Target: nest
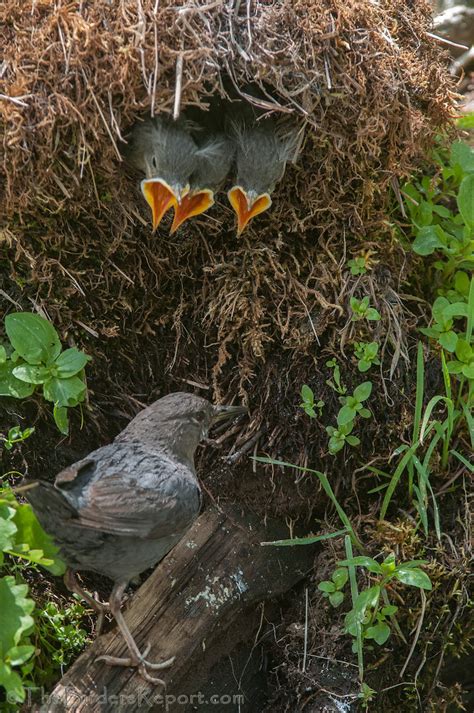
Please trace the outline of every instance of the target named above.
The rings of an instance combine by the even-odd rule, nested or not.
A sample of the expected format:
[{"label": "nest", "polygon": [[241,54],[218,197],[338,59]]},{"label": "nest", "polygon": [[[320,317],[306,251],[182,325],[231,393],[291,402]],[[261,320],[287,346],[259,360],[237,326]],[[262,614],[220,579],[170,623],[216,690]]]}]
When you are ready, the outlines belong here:
[{"label": "nest", "polygon": [[[112,405],[123,418],[166,389],[205,387],[208,397],[248,399],[255,415],[246,437],[265,431],[269,445],[276,445],[287,432],[301,382],[309,380],[321,355],[339,352],[340,332],[349,330],[348,295],[370,293],[384,320],[378,332],[391,335],[387,348],[398,355],[406,353],[405,334],[413,320],[396,291],[411,266],[385,219],[400,181],[418,166],[453,115],[454,95],[446,73],[446,58],[429,35],[430,3],[424,0],[279,0],[225,3],[218,1],[57,2],[5,0],[3,83],[3,198],[7,223],[2,233],[4,289],[12,302],[45,311],[67,339],[94,355],[90,381],[92,410],[103,432]],[[272,209],[254,221],[242,237],[236,237],[233,213],[223,199],[171,239],[165,230],[151,236],[146,205],[122,161],[122,141],[139,114],[178,113],[188,106],[207,107],[214,96],[247,98],[271,115],[286,115],[305,124],[305,139],[297,165],[289,167],[275,194]],[[374,270],[362,280],[348,275],[345,261],[363,249],[372,251]],[[248,88],[258,87],[260,99]]]}]

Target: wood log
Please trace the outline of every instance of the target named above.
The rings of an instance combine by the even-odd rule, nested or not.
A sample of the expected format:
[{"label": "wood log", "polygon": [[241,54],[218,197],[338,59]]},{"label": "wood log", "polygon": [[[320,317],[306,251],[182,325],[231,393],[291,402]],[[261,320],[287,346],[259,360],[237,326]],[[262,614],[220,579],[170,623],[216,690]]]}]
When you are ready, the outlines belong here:
[{"label": "wood log", "polygon": [[[270,530],[257,523],[248,515],[226,514],[210,508],[198,518],[188,533],[159,565],[133,597],[124,616],[141,651],[150,643],[149,661],[161,661],[176,656],[173,666],[158,673],[166,682],[166,689],[149,683],[140,677],[133,669],[111,666],[94,660],[100,655],[125,656],[127,652],[122,638],[116,629],[95,641],[76,661],[57,685],[41,709],[50,713],[82,713],[115,712],[192,710],[192,695],[197,696],[198,687],[207,682],[210,669],[236,646],[237,639],[250,636],[249,623],[254,627],[254,618],[248,616],[258,602],[276,597],[286,592],[304,577],[311,565],[314,554],[314,547],[261,547],[260,542],[282,536],[281,528]],[[227,707],[223,703],[222,710],[237,710],[237,706]],[[228,637],[225,632],[232,623],[232,636]]]}]

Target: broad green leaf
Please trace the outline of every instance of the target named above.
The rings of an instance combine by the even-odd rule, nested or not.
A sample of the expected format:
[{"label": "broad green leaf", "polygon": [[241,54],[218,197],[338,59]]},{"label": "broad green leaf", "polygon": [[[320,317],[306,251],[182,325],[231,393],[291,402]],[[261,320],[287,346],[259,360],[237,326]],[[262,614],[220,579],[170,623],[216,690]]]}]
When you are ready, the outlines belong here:
[{"label": "broad green leaf", "polygon": [[14,671],[12,671],[9,665],[8,665],[0,659],[0,687],[4,688],[10,700],[20,703],[24,701],[25,697],[25,690],[20,675]]},{"label": "broad green leaf", "polygon": [[467,226],[474,229],[474,174],[472,174],[467,176],[462,180],[457,197],[457,202],[459,210]]},{"label": "broad green leaf", "polygon": [[360,592],[353,606],[354,617],[355,621],[362,622],[368,609],[373,608],[376,606],[379,600],[381,590],[379,584],[374,586]]},{"label": "broad green leaf", "polygon": [[12,371],[13,375],[18,379],[29,384],[42,384],[50,378],[50,369],[42,366],[31,365],[27,364],[22,364],[22,365],[14,367]]},{"label": "broad green leaf", "polygon": [[414,252],[420,255],[425,256],[432,254],[435,250],[444,247],[444,243],[441,239],[440,235],[439,226],[429,225],[421,228],[418,232],[412,247],[413,247]]},{"label": "broad green leaf", "polygon": [[58,375],[62,378],[67,378],[78,374],[86,365],[91,359],[91,358],[82,352],[75,348],[70,348],[61,353],[55,362],[55,364],[58,370]]},{"label": "broad green leaf", "polygon": [[34,646],[24,644],[26,645],[15,646],[10,649],[6,654],[8,661],[11,666],[16,666],[20,665],[24,663],[34,654],[35,650]]},{"label": "broad green leaf", "polygon": [[332,606],[336,608],[337,607],[343,602],[344,598],[344,594],[340,591],[332,592],[329,596],[329,600]]},{"label": "broad green leaf", "polygon": [[15,535],[17,528],[13,520],[15,513],[15,509],[1,502],[0,507],[0,551],[10,550],[14,541]]},{"label": "broad green leaf", "polygon": [[16,545],[27,544],[29,549],[33,551],[37,550],[41,551],[42,555],[32,558],[53,574],[58,576],[63,574],[66,568],[59,556],[59,551],[52,539],[42,528],[34,512],[29,504],[20,504],[16,511],[14,521],[17,528],[17,533],[15,541]]},{"label": "broad green leaf", "polygon": [[28,585],[24,584],[16,584],[14,577],[10,576],[0,577],[0,651],[7,651],[20,643],[21,639],[32,631],[34,625],[34,621],[31,615],[35,605],[32,599],[28,598]]},{"label": "broad green leaf", "polygon": [[84,399],[86,391],[86,384],[77,376],[73,376],[66,379],[60,378],[53,378],[44,384],[43,391],[45,399],[63,407],[71,406],[75,406]]},{"label": "broad green leaf", "polygon": [[470,345],[465,339],[459,338],[456,345],[455,353],[459,360],[463,362],[468,363],[470,359],[474,358],[474,350]]},{"label": "broad green leaf", "polygon": [[365,632],[365,638],[375,640],[377,644],[382,645],[386,642],[390,635],[390,627],[385,622],[380,622],[375,625],[367,628]]},{"label": "broad green leaf", "polygon": [[346,583],[348,579],[348,569],[344,568],[339,568],[334,571],[332,575],[332,579],[336,585],[338,589],[341,589]]},{"label": "broad green leaf", "polygon": [[432,590],[432,584],[427,574],[420,569],[416,568],[403,567],[403,565],[396,569],[395,576],[398,580],[405,584],[427,590]]},{"label": "broad green leaf", "polygon": [[451,149],[450,162],[451,166],[459,165],[462,169],[464,173],[474,173],[474,150],[466,143],[462,141],[457,141],[452,144]]},{"label": "broad green leaf", "polygon": [[364,401],[370,396],[372,389],[372,382],[366,381],[355,388],[353,396],[357,399],[358,403]]},{"label": "broad green leaf", "polygon": [[52,324],[39,315],[26,312],[8,314],[5,320],[5,329],[12,345],[21,357],[30,364],[48,364],[58,357],[61,351],[61,345],[56,331]]},{"label": "broad green leaf", "polygon": [[337,417],[337,422],[339,426],[343,426],[353,421],[356,416],[356,411],[348,405],[344,405],[339,411]]},{"label": "broad green leaf", "polygon": [[333,582],[329,581],[323,581],[318,584],[318,589],[323,592],[327,593],[331,593],[335,591],[336,587],[336,586]]},{"label": "broad green leaf", "polygon": [[357,437],[352,435],[348,435],[346,439],[347,443],[352,446],[355,446],[360,445],[360,439]]},{"label": "broad green leaf", "polygon": [[474,380],[474,362],[472,362],[472,363],[464,365],[462,369],[462,373],[466,378],[470,380]]},{"label": "broad green leaf", "polygon": [[9,360],[4,364],[0,364],[0,396],[8,396],[19,399],[27,398],[34,392],[35,386],[24,382],[18,379],[13,375],[12,371],[15,365]]},{"label": "broad green leaf", "polygon": [[450,330],[451,331],[444,332],[439,335],[438,340],[441,346],[445,349],[450,352],[454,352],[457,344],[458,339],[458,335],[454,331]]},{"label": "broad green leaf", "polygon": [[66,407],[55,405],[53,410],[53,414],[56,425],[58,429],[62,434],[67,435],[69,434],[69,425],[68,410]]},{"label": "broad green leaf", "polygon": [[314,395],[312,389],[306,384],[301,387],[301,395],[304,401],[306,401],[312,403],[314,399]]}]

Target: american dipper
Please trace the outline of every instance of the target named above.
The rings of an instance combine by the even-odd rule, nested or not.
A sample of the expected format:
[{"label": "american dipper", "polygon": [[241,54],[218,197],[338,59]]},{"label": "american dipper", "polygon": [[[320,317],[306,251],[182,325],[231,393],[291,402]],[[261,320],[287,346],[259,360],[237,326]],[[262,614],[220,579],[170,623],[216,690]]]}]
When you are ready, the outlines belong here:
[{"label": "american dipper", "polygon": [[231,120],[228,131],[236,146],[236,182],[228,192],[228,198],[238,218],[238,234],[241,234],[251,219],[269,208],[272,202],[270,196],[276,184],[283,176],[287,162],[295,157],[298,140],[298,133],[293,126],[284,126],[271,119],[262,119],[258,121],[256,116],[251,116],[247,109],[241,116]]},{"label": "american dipper", "polygon": [[175,121],[168,117],[158,116],[133,126],[130,142],[125,152],[126,159],[135,168],[145,174],[145,178],[141,181],[141,189],[152,211],[153,231],[157,228],[166,212],[174,205],[178,205],[190,189],[189,179],[197,167],[198,147],[191,135],[190,124],[183,118]]},{"label": "american dipper", "polygon": [[214,204],[214,194],[222,185],[232,165],[235,150],[233,141],[222,132],[205,132],[200,136],[198,132],[194,137],[199,147],[197,159],[197,166],[190,179],[190,190],[179,204],[175,204],[174,211],[174,220],[170,232],[174,233],[185,220],[204,212]]},{"label": "american dipper", "polygon": [[[26,495],[44,529],[52,536],[69,568],[65,576],[66,585],[87,600],[102,618],[105,607],[110,609],[129,649],[129,658],[98,657],[109,664],[136,667],[141,675],[149,681],[163,684],[163,680],[151,677],[148,672],[169,667],[175,658],[159,663],[152,663],[145,659],[149,648],[140,653],[121,612],[121,601],[128,582],[134,577],[160,561],[184,535],[199,513],[201,496],[194,465],[195,449],[214,423],[246,412],[246,407],[213,405],[203,398],[192,394],[177,392],[161,398],[138,414],[111,444],[102,447],[59,473],[54,484],[40,481]],[[115,582],[107,605],[96,601],[81,588],[75,576],[78,570],[89,570],[108,577]]]}]

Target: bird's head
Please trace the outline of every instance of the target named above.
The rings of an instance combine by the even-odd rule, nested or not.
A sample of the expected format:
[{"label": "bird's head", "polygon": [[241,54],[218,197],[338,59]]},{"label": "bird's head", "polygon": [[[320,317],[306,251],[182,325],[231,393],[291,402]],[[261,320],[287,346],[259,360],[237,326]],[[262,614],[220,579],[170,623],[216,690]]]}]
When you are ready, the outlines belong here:
[{"label": "bird's head", "polygon": [[182,461],[192,465],[195,450],[202,439],[206,438],[211,427],[216,423],[233,418],[247,412],[247,407],[239,406],[213,405],[208,400],[196,395],[183,392],[174,392],[163,397],[156,401],[136,416],[123,432],[124,437],[145,440],[171,453]]}]

